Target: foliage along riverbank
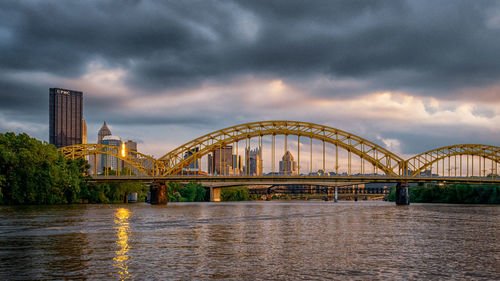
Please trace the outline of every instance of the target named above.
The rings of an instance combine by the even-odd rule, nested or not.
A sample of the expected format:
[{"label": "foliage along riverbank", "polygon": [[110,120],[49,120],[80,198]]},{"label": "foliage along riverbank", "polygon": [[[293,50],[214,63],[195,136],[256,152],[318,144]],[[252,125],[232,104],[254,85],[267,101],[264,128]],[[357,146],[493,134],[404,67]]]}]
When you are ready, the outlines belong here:
[{"label": "foliage along riverbank", "polygon": [[[458,184],[453,184],[445,186],[432,185],[422,186],[413,186],[409,188],[410,196],[410,202],[417,203],[443,203],[466,204],[500,204],[500,185],[480,185]],[[388,195],[388,201],[395,201],[395,188],[393,188]]]},{"label": "foliage along riverbank", "polygon": [[206,191],[204,187],[197,183],[191,182],[183,186],[176,182],[169,182],[167,185],[167,193],[169,202],[196,202],[209,201],[209,195]]},{"label": "foliage along riverbank", "polygon": [[76,203],[81,196],[81,192],[85,181],[83,174],[88,165],[84,159],[75,160],[66,159],[53,145],[42,142],[30,137],[26,134],[15,135],[14,133],[7,133],[5,134],[0,134],[0,203],[7,204],[49,204]]},{"label": "foliage along riverbank", "polygon": [[[130,193],[135,192],[138,194],[138,202],[144,202],[149,191],[149,187],[143,183],[137,182],[116,182],[111,183],[86,183],[83,187],[81,194],[82,202],[89,203],[122,203],[125,201],[125,197]],[[133,173],[126,168],[118,173],[112,170],[105,172],[109,175],[133,175]]]},{"label": "foliage along riverbank", "polygon": [[89,178],[86,174],[89,166],[86,160],[82,159],[71,160],[64,157],[53,145],[43,142],[24,134],[5,133],[0,135],[0,204],[18,205],[27,204],[66,204],[86,202],[93,203],[104,203],[123,202],[127,192],[138,192],[140,197],[145,198],[146,185],[139,183],[105,183],[97,184],[88,182]]},{"label": "foliage along riverbank", "polygon": [[[182,187],[177,183],[173,182],[169,182],[167,185],[168,202],[197,202],[210,201],[210,195],[207,189],[206,189],[200,184],[195,182],[191,182]],[[246,201],[251,200],[251,198],[247,187],[243,186],[233,187],[223,188],[221,191],[221,201]]]}]

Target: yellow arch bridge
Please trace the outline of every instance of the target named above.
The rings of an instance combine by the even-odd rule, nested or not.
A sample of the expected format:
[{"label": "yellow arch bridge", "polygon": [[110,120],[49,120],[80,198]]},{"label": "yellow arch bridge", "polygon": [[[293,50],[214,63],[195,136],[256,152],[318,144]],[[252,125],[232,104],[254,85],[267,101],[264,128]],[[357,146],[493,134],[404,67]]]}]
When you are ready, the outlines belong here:
[{"label": "yellow arch bridge", "polygon": [[[140,180],[144,181],[163,180],[183,182],[196,181],[208,186],[215,186],[279,184],[299,184],[338,185],[343,183],[396,182],[404,186],[411,182],[435,182],[500,183],[498,168],[500,160],[500,147],[481,144],[462,144],[437,148],[406,159],[368,140],[348,132],[327,126],[312,123],[293,121],[261,121],[233,126],[212,132],[181,145],[157,159],[135,151],[128,151],[123,147],[110,146],[101,144],[82,144],[59,148],[67,158],[87,158],[94,168],[91,174],[96,181]],[[103,166],[119,168],[127,167],[128,174],[110,175],[107,169],[99,175],[97,170],[98,163]],[[280,161],[276,157],[277,153],[283,156]],[[202,170],[202,164],[206,160],[207,166]],[[264,174],[264,166],[269,172]],[[284,150],[278,152],[277,147]]]}]

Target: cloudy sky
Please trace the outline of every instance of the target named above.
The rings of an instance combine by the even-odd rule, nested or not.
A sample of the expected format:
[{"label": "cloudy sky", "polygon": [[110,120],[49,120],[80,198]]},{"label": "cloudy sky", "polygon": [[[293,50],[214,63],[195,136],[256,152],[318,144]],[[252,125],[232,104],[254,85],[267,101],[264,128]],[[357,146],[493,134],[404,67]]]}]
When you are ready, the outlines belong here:
[{"label": "cloudy sky", "polygon": [[359,135],[403,155],[410,155],[441,146],[462,143],[479,143],[500,145],[500,1],[354,1],[201,1],[110,1],[5,0],[0,2],[0,131],[26,132],[39,139],[48,140],[48,94],[50,86],[84,91],[84,116],[88,124],[89,142],[96,142],[98,130],[105,119],[115,136],[140,141],[139,150],[159,157],[179,145],[211,131],[237,124],[262,120],[297,120],[327,125]]}]

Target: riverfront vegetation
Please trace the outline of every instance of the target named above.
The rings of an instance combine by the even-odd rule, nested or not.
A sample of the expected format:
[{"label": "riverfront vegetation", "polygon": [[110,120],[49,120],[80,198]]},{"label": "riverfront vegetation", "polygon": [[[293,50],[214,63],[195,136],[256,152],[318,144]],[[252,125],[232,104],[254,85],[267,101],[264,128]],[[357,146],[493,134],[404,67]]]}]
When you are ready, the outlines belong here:
[{"label": "riverfront vegetation", "polygon": [[243,186],[237,186],[239,187],[234,187],[222,188],[221,191],[221,201],[247,201],[251,199],[250,196],[249,192],[247,187]]},{"label": "riverfront vegetation", "polygon": [[72,160],[66,158],[52,145],[35,139],[26,134],[5,133],[0,135],[0,204],[60,204],[86,202],[93,203],[102,203],[123,202],[127,192],[138,192],[144,199],[145,193],[145,185],[137,183],[105,183],[97,184],[88,182],[89,177],[85,174],[90,165],[83,159]]},{"label": "riverfront vegetation", "polygon": [[[198,202],[209,201],[210,197],[209,193],[201,184],[193,182],[189,183],[182,187],[179,183],[173,182],[169,182],[167,185],[168,202]],[[247,187],[243,186],[237,187],[230,187],[221,189],[221,201],[246,201],[251,200],[249,192]]]},{"label": "riverfront vegetation", "polygon": [[[84,202],[93,203],[123,203],[126,197],[129,193],[136,192],[138,193],[138,202],[144,202],[146,198],[149,188],[145,184],[138,182],[115,182],[113,183],[87,183],[82,191],[82,198]],[[108,175],[133,175],[133,173],[126,168],[124,168],[119,172],[110,169],[105,173]]]},{"label": "riverfront vegetation", "polygon": [[124,182],[122,183],[88,183],[83,186],[81,193],[81,198],[80,202],[89,203],[123,203],[125,200],[125,198],[129,193],[136,192],[138,193],[138,202],[144,202],[149,188],[145,185],[141,183],[133,182]]},{"label": "riverfront vegetation", "polygon": [[86,161],[81,159],[77,160],[70,160],[65,158],[62,154],[58,152],[54,146],[39,141],[24,134],[5,133],[0,135],[0,202],[4,204],[47,204],[76,203],[81,196],[82,189],[86,180],[83,174],[88,167]]},{"label": "riverfront vegetation", "polygon": [[[410,196],[410,202],[419,203],[445,203],[468,204],[500,204],[500,185],[480,185],[458,184],[450,184],[452,185],[440,186],[436,185],[418,186],[413,186],[409,188]],[[390,192],[388,196],[388,201],[395,201],[396,190],[394,187]]]},{"label": "riverfront vegetation", "polygon": [[203,186],[198,183],[192,182],[188,183],[183,188],[178,182],[169,182],[167,185],[168,202],[197,202],[208,201],[207,197],[208,193]]}]

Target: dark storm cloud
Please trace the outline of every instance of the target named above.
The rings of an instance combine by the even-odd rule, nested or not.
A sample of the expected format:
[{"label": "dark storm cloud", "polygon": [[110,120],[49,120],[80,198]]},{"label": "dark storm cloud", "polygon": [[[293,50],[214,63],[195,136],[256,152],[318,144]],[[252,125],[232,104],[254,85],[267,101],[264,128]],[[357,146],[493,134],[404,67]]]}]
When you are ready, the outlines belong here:
[{"label": "dark storm cloud", "polygon": [[136,125],[142,126],[149,125],[147,126],[162,125],[174,125],[195,127],[199,128],[211,124],[218,124],[218,119],[215,115],[209,116],[198,116],[194,115],[188,116],[182,116],[171,114],[167,116],[150,116],[146,115],[122,116],[111,116],[106,120],[110,123],[117,125],[121,125],[125,126]]},{"label": "dark storm cloud", "polygon": [[[500,30],[487,26],[488,12],[498,8],[488,1],[354,1],[343,1],[87,1],[5,1],[0,4],[0,67],[5,71],[41,71],[67,77],[77,77],[85,72],[89,63],[96,60],[111,67],[119,67],[128,71],[127,83],[140,90],[163,90],[170,87],[193,87],[206,80],[217,80],[248,73],[269,77],[280,77],[299,84],[319,74],[333,78],[348,78],[366,79],[374,87],[382,89],[414,89],[431,92],[436,95],[439,90],[499,81],[500,67],[497,51],[500,46]],[[319,94],[331,93],[331,88],[318,89]]]},{"label": "dark storm cloud", "polygon": [[[32,109],[24,114],[39,114],[46,111],[46,108],[41,108],[39,104],[48,104],[48,89],[49,85],[45,83],[35,83],[28,81],[5,76],[0,73],[0,110],[7,110],[20,111],[27,108]],[[35,94],[43,88],[43,94]]]},{"label": "dark storm cloud", "polygon": [[[220,17],[219,21],[228,21],[227,27],[222,30],[212,27],[211,23],[201,22],[216,34],[222,32],[226,34],[213,42],[200,40],[196,46],[189,46],[185,49],[166,52],[160,52],[154,55],[154,64],[151,60],[141,61],[132,70],[134,79],[130,82],[139,87],[168,87],[173,85],[198,82],[204,79],[246,73],[258,73],[265,77],[282,77],[298,84],[319,74],[335,78],[355,78],[368,80],[373,88],[390,90],[401,89],[416,89],[436,95],[444,90],[448,91],[464,86],[488,84],[498,81],[500,70],[500,60],[495,59],[500,42],[498,29],[489,29],[486,24],[487,3],[459,2],[419,3],[387,2],[308,2],[271,4],[267,1],[261,5],[252,1],[240,2],[239,8],[255,17],[254,38],[250,38],[243,32],[234,32],[233,27],[238,25],[238,20],[227,15]],[[332,92],[326,87],[325,92]]]},{"label": "dark storm cloud", "polygon": [[[143,1],[91,0],[84,1],[28,0],[23,1],[0,1],[0,119],[2,132],[21,122],[39,125],[37,136],[46,136],[48,117],[48,89],[59,82],[70,88],[73,80],[85,94],[85,117],[90,126],[100,126],[105,119],[119,127],[177,124],[196,132],[201,128],[209,131],[244,122],[269,119],[298,119],[324,124],[332,121],[330,115],[321,116],[313,110],[299,110],[287,100],[278,105],[270,100],[269,105],[247,105],[243,96],[249,92],[235,90],[216,96],[217,101],[194,101],[175,108],[165,103],[165,109],[127,111],[127,101],[142,95],[164,94],[190,97],[186,92],[197,88],[205,83],[218,86],[225,83],[234,89],[247,77],[269,81],[280,79],[293,90],[313,96],[340,99],[385,90],[409,91],[411,95],[429,95],[439,98],[464,99],[463,87],[483,88],[500,82],[500,3],[492,1],[358,1],[354,0],[338,1],[204,1]],[[427,148],[422,146],[426,137],[433,138],[436,146],[474,139],[488,141],[481,129],[447,126],[420,132],[396,133],[392,130],[367,130],[363,135],[377,142],[377,135],[401,140],[404,153],[419,152]],[[104,93],[106,86],[94,87],[81,82],[96,64],[105,69],[123,69],[126,93]],[[346,115],[335,119],[349,131],[358,123],[369,124],[369,120],[359,120]],[[498,113],[494,110],[478,108],[476,114],[491,117]],[[498,94],[489,94],[489,101],[498,101]]]}]

